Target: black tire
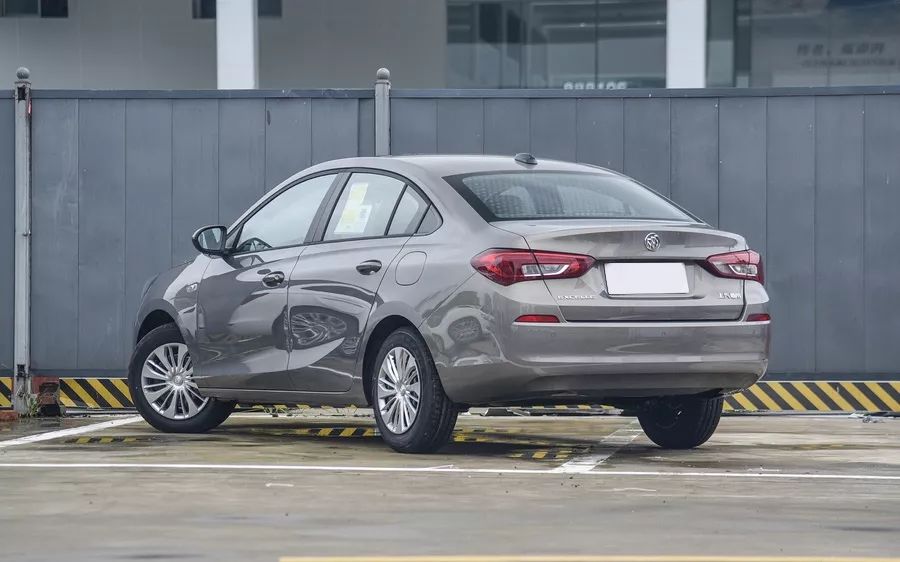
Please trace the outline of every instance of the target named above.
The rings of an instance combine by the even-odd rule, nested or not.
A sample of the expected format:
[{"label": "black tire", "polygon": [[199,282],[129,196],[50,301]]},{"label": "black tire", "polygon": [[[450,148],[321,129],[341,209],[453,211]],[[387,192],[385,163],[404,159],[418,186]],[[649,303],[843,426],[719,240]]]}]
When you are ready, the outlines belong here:
[{"label": "black tire", "polygon": [[143,366],[149,354],[162,345],[169,343],[184,343],[180,330],[175,324],[170,323],[157,327],[144,336],[137,345],[131,357],[128,374],[128,383],[133,402],[140,415],[153,427],[163,432],[182,433],[200,433],[208,431],[218,426],[227,419],[235,407],[235,402],[215,400],[211,398],[194,417],[183,419],[170,419],[155,411],[141,389],[141,374]]},{"label": "black tire", "polygon": [[690,449],[705,443],[715,432],[721,417],[724,397],[707,398],[688,396],[679,396],[655,400],[645,408],[638,412],[638,419],[646,435],[660,447],[668,449]]},{"label": "black tire", "polygon": [[[372,403],[378,428],[384,441],[395,450],[402,453],[431,453],[437,451],[449,441],[458,416],[458,409],[445,394],[430,352],[420,335],[413,329],[403,327],[393,332],[383,342],[369,374],[371,383]],[[393,433],[386,424],[379,409],[377,377],[387,352],[397,347],[402,347],[411,353],[419,369],[419,377],[421,393],[418,410],[412,425],[403,433]]]}]

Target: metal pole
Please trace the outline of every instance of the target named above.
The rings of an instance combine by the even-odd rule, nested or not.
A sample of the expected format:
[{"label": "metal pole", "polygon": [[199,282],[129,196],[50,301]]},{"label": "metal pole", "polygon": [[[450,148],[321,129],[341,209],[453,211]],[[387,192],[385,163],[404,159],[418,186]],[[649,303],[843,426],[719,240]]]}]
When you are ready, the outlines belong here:
[{"label": "metal pole", "polygon": [[380,68],[376,74],[375,88],[374,92],[375,100],[375,156],[385,156],[390,155],[390,89],[391,85],[390,80],[390,71],[386,68]]},{"label": "metal pole", "polygon": [[15,196],[16,206],[15,229],[15,257],[14,356],[15,368],[12,400],[15,411],[21,414],[30,414],[34,401],[30,369],[30,264],[31,210],[31,92],[30,72],[26,67],[17,69],[15,87]]}]

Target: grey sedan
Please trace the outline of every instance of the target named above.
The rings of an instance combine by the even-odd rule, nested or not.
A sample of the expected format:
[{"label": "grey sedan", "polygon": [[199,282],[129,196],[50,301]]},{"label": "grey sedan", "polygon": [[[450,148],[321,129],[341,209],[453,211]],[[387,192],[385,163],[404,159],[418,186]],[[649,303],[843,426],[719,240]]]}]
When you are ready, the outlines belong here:
[{"label": "grey sedan", "polygon": [[400,452],[434,452],[449,440],[459,412],[472,406],[603,403],[635,413],[649,438],[664,448],[691,448],[708,440],[720,420],[724,395],[750,386],[766,372],[770,322],[761,258],[740,236],[715,229],[634,180],[608,169],[518,156],[418,156],[344,159],[322,163],[296,174],[266,194],[230,226],[209,226],[198,230],[192,238],[200,256],[158,276],[146,286],[136,322],[135,347],[128,370],[133,401],[146,420],[161,431],[202,432],[218,426],[237,404],[371,405],[383,440]]}]

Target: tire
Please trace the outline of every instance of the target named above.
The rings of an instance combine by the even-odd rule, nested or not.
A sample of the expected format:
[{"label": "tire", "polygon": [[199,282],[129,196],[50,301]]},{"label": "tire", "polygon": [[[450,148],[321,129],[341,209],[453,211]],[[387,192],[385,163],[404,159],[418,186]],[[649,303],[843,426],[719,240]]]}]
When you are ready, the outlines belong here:
[{"label": "tire", "polygon": [[[458,417],[458,409],[445,394],[430,352],[420,335],[412,328],[400,328],[389,335],[382,344],[372,369],[371,378],[372,403],[378,428],[384,441],[395,450],[402,453],[432,453],[444,446],[449,440]],[[385,372],[386,381],[382,379],[382,368],[388,355],[393,352],[394,366],[410,365],[402,362],[406,352],[414,360],[418,375],[418,387],[410,371],[409,379],[404,383],[401,375],[400,382],[395,386],[396,393],[409,403],[415,402],[412,397],[418,388],[418,399],[414,417],[405,429],[396,414],[401,411],[403,402],[396,397],[391,401],[390,369]],[[395,404],[392,417],[390,403]]]},{"label": "tire", "polygon": [[[176,394],[183,392],[186,396],[175,405],[172,417],[158,411],[161,402],[152,403],[145,392],[142,384],[150,385],[151,390],[163,393],[159,400],[163,400],[162,406],[172,405],[175,399],[171,390],[164,394],[164,389],[171,388],[159,375],[157,371],[148,371],[148,377],[144,377],[144,368],[150,354],[164,346],[173,345],[186,351],[180,329],[173,323],[157,327],[144,336],[137,345],[131,357],[128,374],[129,389],[135,406],[142,417],[155,428],[163,432],[182,433],[200,433],[208,431],[216,427],[226,420],[235,407],[235,402],[217,400],[212,398],[204,399],[194,388],[192,377],[192,366],[188,355],[183,359],[176,357],[175,361],[183,360],[190,369],[186,374],[181,374]],[[159,357],[155,356],[152,360],[155,366],[164,366]],[[196,413],[192,413],[187,404],[189,398],[196,408]],[[175,371],[176,375],[184,371]]]},{"label": "tire", "polygon": [[706,398],[691,396],[680,396],[660,399],[655,401],[646,408],[638,412],[638,420],[647,437],[659,446],[666,449],[690,449],[705,443],[715,432],[721,417],[724,401],[724,397]]}]

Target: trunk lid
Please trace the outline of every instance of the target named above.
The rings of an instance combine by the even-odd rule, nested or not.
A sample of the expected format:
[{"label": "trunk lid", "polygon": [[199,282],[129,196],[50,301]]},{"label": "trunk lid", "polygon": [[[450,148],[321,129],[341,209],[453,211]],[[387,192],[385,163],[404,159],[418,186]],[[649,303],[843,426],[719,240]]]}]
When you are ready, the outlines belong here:
[{"label": "trunk lid", "polygon": [[[597,261],[585,275],[572,279],[545,279],[545,283],[557,302],[566,321],[575,322],[617,321],[622,322],[695,321],[723,321],[740,319],[744,305],[743,280],[717,277],[700,265],[711,255],[747,249],[746,241],[740,236],[716,230],[700,223],[627,219],[617,220],[565,220],[494,221],[493,226],[523,236],[533,250],[589,255]],[[655,250],[647,249],[653,246],[653,237],[660,243]]]}]

